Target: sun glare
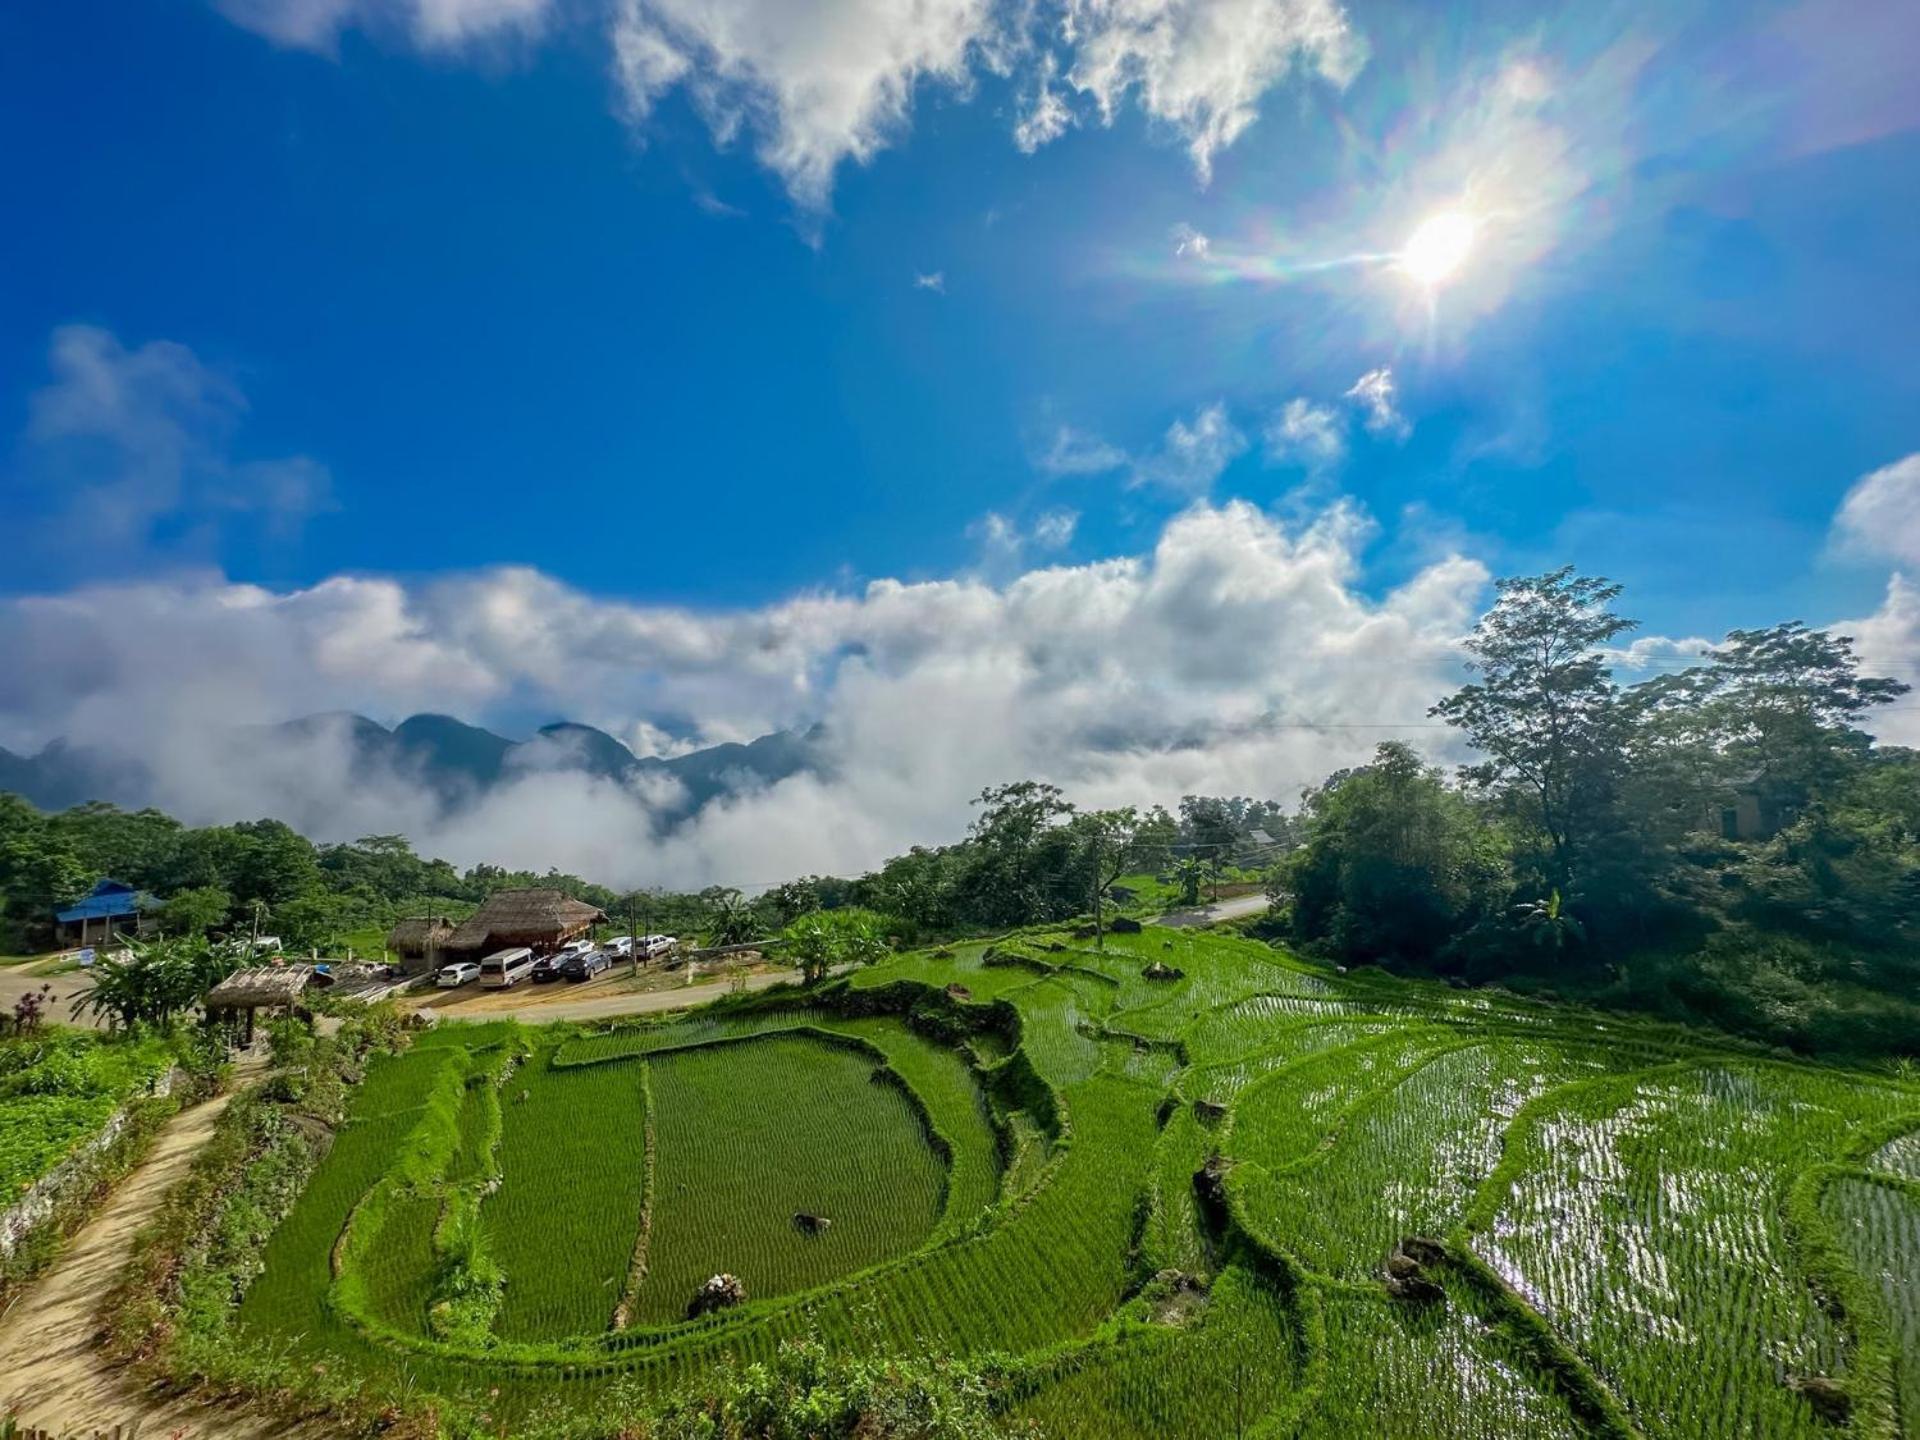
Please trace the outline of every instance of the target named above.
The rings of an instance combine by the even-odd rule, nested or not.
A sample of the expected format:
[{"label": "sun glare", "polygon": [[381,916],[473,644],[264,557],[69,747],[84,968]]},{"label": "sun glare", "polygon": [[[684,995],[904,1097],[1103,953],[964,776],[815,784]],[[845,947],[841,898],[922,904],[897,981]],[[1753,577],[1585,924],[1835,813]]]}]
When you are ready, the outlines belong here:
[{"label": "sun glare", "polygon": [[1431,289],[1445,283],[1461,269],[1472,250],[1477,231],[1475,220],[1462,211],[1446,211],[1432,215],[1421,223],[1409,238],[1399,256],[1400,268],[1416,282]]}]

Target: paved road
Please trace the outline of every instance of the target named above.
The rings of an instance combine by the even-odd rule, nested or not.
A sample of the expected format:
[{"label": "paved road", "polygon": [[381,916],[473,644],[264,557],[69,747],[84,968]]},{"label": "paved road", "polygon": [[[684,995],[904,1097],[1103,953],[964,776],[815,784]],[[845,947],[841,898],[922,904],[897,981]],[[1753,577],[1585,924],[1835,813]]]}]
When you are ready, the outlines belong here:
[{"label": "paved road", "polygon": [[[430,998],[424,1006],[445,1020],[485,1021],[512,1018],[532,1023],[566,1020],[585,1020],[670,1011],[704,1003],[734,992],[735,982],[723,979],[652,992],[612,992],[599,995],[588,994],[576,999],[536,1000],[530,996],[516,1004],[508,999],[435,1007]],[[746,976],[743,988],[755,992],[797,979],[797,971],[773,971]]]},{"label": "paved road", "polygon": [[1250,916],[1264,912],[1269,908],[1270,903],[1265,893],[1257,893],[1230,898],[1196,908],[1169,912],[1149,922],[1171,928],[1194,928]]}]

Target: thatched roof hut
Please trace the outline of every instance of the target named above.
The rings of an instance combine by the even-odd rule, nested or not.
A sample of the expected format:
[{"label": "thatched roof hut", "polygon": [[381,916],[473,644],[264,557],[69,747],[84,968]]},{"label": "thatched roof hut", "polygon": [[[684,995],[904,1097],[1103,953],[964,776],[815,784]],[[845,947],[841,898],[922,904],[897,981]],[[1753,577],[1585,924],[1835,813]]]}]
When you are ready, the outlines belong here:
[{"label": "thatched roof hut", "polygon": [[270,965],[242,968],[210,988],[202,1003],[208,1012],[245,1010],[294,1006],[313,981],[315,972],[311,965]]},{"label": "thatched roof hut", "polygon": [[202,1002],[209,1023],[238,1023],[242,1029],[242,1044],[253,1044],[256,1010],[293,1010],[315,978],[315,967],[303,964],[245,967],[218,983],[207,992]]},{"label": "thatched roof hut", "polygon": [[447,948],[455,929],[453,922],[445,917],[403,918],[396,923],[386,937],[386,947],[398,955],[408,958],[418,958]]},{"label": "thatched roof hut", "polygon": [[468,919],[455,928],[444,947],[465,954],[485,954],[505,947],[524,946],[538,950],[550,949],[589,932],[605,916],[603,911],[572,898],[557,889],[533,888],[497,891]]}]

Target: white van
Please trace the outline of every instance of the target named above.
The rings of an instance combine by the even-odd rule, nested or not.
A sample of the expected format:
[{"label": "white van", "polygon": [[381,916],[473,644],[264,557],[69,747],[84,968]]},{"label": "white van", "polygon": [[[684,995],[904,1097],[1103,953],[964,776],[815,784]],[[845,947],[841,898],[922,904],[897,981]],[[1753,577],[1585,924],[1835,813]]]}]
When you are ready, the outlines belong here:
[{"label": "white van", "polygon": [[531,949],[519,947],[500,951],[485,957],[480,963],[480,983],[483,988],[509,988],[533,974],[534,958]]}]

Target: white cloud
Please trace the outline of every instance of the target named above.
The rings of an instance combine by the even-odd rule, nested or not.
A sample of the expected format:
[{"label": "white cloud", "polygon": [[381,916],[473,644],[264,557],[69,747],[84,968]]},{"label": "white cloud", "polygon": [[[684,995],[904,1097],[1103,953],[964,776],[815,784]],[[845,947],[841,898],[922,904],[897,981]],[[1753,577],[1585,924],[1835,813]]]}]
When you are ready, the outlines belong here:
[{"label": "white cloud", "polygon": [[405,34],[424,49],[454,48],[509,32],[532,33],[540,30],[552,6],[552,0],[213,0],[221,12],[236,23],[284,46],[331,51],[344,29],[356,28]]},{"label": "white cloud", "polygon": [[991,511],[968,527],[968,536],[980,545],[989,562],[1017,557],[1024,543],[1015,522],[999,512]]},{"label": "white cloud", "polygon": [[235,455],[235,439],[248,405],[235,382],[178,343],[154,340],[131,350],[108,330],[73,324],[54,330],[49,347],[50,382],[30,396],[28,425],[19,458],[19,479],[50,527],[32,542],[49,553],[78,544],[99,563],[140,554],[162,523],[186,532],[186,547],[209,544],[224,520],[241,519],[282,537],[332,503],[330,474],[322,464],[303,455],[248,460]]},{"label": "white cloud", "polygon": [[1061,549],[1072,542],[1080,518],[1078,512],[1069,509],[1057,508],[1043,513],[1035,520],[1032,530],[1032,539],[1037,546],[1047,549]]},{"label": "white cloud", "polygon": [[[818,217],[828,206],[837,170],[846,161],[865,164],[907,132],[919,93],[939,85],[966,99],[982,74],[1008,80],[1014,88],[1013,144],[1028,154],[1057,139],[1088,114],[1108,124],[1130,102],[1185,141],[1199,175],[1208,176],[1214,156],[1255,122],[1265,93],[1298,71],[1344,86],[1364,60],[1365,48],[1336,0],[584,0],[585,7],[605,16],[621,108],[635,126],[644,126],[663,96],[683,91],[723,147],[746,135],[802,211]],[[540,33],[559,10],[558,0],[212,0],[231,20],[280,44],[331,52],[348,28],[404,37],[422,49],[445,51]]]},{"label": "white cloud", "polygon": [[1175,244],[1176,257],[1190,257],[1196,260],[1203,260],[1209,257],[1210,241],[1208,237],[1190,225],[1183,222],[1174,227],[1172,234]]},{"label": "white cloud", "polygon": [[[622,883],[682,885],[773,880],[809,870],[856,871],[910,844],[956,838],[982,785],[1027,774],[1052,779],[1090,803],[1172,800],[1193,791],[1281,795],[1365,755],[1399,723],[1427,745],[1446,741],[1423,724],[1426,706],[1458,678],[1453,639],[1469,625],[1488,576],[1477,563],[1449,556],[1378,601],[1356,589],[1365,518],[1342,504],[1291,525],[1241,503],[1195,506],[1168,522],[1149,554],[985,578],[873,583],[857,594],[803,594],[753,611],[703,612],[601,601],[533,570],[497,569],[422,582],[344,577],[282,593],[203,576],[159,584],[95,584],[67,594],[0,599],[0,742],[21,750],[55,736],[133,750],[160,773],[166,805],[196,821],[276,813],[324,838],[400,829],[453,860],[561,866]],[[232,727],[342,708],[389,720],[426,708],[475,718],[535,712],[590,722],[656,752],[822,721],[832,769],[719,803],[672,832],[659,825],[661,797],[571,775],[530,770],[476,810],[451,812],[402,777],[374,785],[349,781],[343,735],[322,726],[305,749],[268,755],[235,750]],[[1041,516],[1028,532],[1033,545],[1066,536],[1068,521]]]},{"label": "white cloud", "polygon": [[1129,482],[1133,486],[1151,486],[1186,495],[1203,495],[1226,468],[1247,448],[1247,439],[1230,421],[1224,403],[1216,402],[1199,410],[1191,421],[1177,420],[1169,427],[1160,448],[1135,460]]},{"label": "white cloud", "polygon": [[1920,453],[1915,453],[1860,478],[1847,494],[1834,521],[1834,538],[1843,549],[1859,554],[1880,557],[1920,569]]},{"label": "white cloud", "polygon": [[1411,426],[1397,408],[1397,388],[1390,368],[1382,367],[1364,373],[1344,395],[1364,412],[1366,429],[1371,433],[1402,440],[1411,432]]},{"label": "white cloud", "polygon": [[1075,46],[1066,81],[1093,101],[1108,124],[1130,95],[1150,117],[1171,127],[1186,140],[1197,174],[1208,180],[1215,153],[1231,144],[1258,117],[1260,100],[1267,90],[1299,68],[1343,87],[1365,62],[1365,47],[1335,0],[1067,0],[1067,29]]},{"label": "white cloud", "polygon": [[643,121],[664,93],[683,87],[722,145],[750,130],[761,161],[779,175],[800,207],[817,212],[826,208],[835,172],[844,160],[865,164],[906,129],[916,89],[932,81],[965,91],[975,59],[997,33],[990,0],[642,0],[620,0],[613,23],[616,69],[630,116]]},{"label": "white cloud", "polygon": [[1072,112],[1063,93],[1055,85],[1059,63],[1051,53],[1044,53],[1035,67],[1029,94],[1022,103],[1014,131],[1015,145],[1023,153],[1030,154],[1063,135],[1073,122]]},{"label": "white cloud", "polygon": [[935,271],[928,273],[915,273],[913,281],[914,288],[926,290],[943,295],[946,290],[944,272]]},{"label": "white cloud", "polygon": [[[1365,48],[1336,0],[1043,0],[1019,5],[987,0],[617,0],[612,27],[615,68],[629,116],[641,122],[667,90],[683,87],[723,144],[751,130],[759,154],[804,210],[823,211],[842,162],[866,163],[908,128],[916,92],[932,82],[966,95],[982,71],[1011,76],[1018,92],[1013,143],[1028,154],[1062,136],[1079,118],[1072,100],[1079,96],[1108,124],[1130,99],[1185,140],[1199,174],[1256,119],[1265,93],[1299,70],[1344,86],[1363,61]],[[540,0],[490,0],[495,6],[536,5]]]},{"label": "white cloud", "polygon": [[1120,469],[1129,462],[1125,451],[1097,437],[1062,424],[1054,433],[1046,449],[1034,459],[1035,468],[1049,475],[1086,475],[1106,473]]},{"label": "white cloud", "polygon": [[997,511],[991,511],[969,526],[967,533],[981,548],[984,569],[991,574],[1004,575],[1014,570],[1031,550],[1058,551],[1072,542],[1080,518],[1077,510],[1054,508],[1041,513],[1025,531],[1015,520]]},{"label": "white cloud", "polygon": [[1626,646],[1603,647],[1601,652],[1613,666],[1635,678],[1651,671],[1686,669],[1707,664],[1707,653],[1717,642],[1701,637],[1674,637],[1658,635],[1638,635]]},{"label": "white cloud", "polygon": [[1896,678],[1916,688],[1883,713],[1870,712],[1862,724],[1884,743],[1920,747],[1920,684],[1920,585],[1897,573],[1890,578],[1880,608],[1869,616],[1830,627],[1837,633],[1854,636],[1856,651],[1865,674]]},{"label": "white cloud", "polygon": [[1269,463],[1299,466],[1316,473],[1334,466],[1344,457],[1346,450],[1345,424],[1341,416],[1329,407],[1315,404],[1301,396],[1287,401],[1263,431]]}]

